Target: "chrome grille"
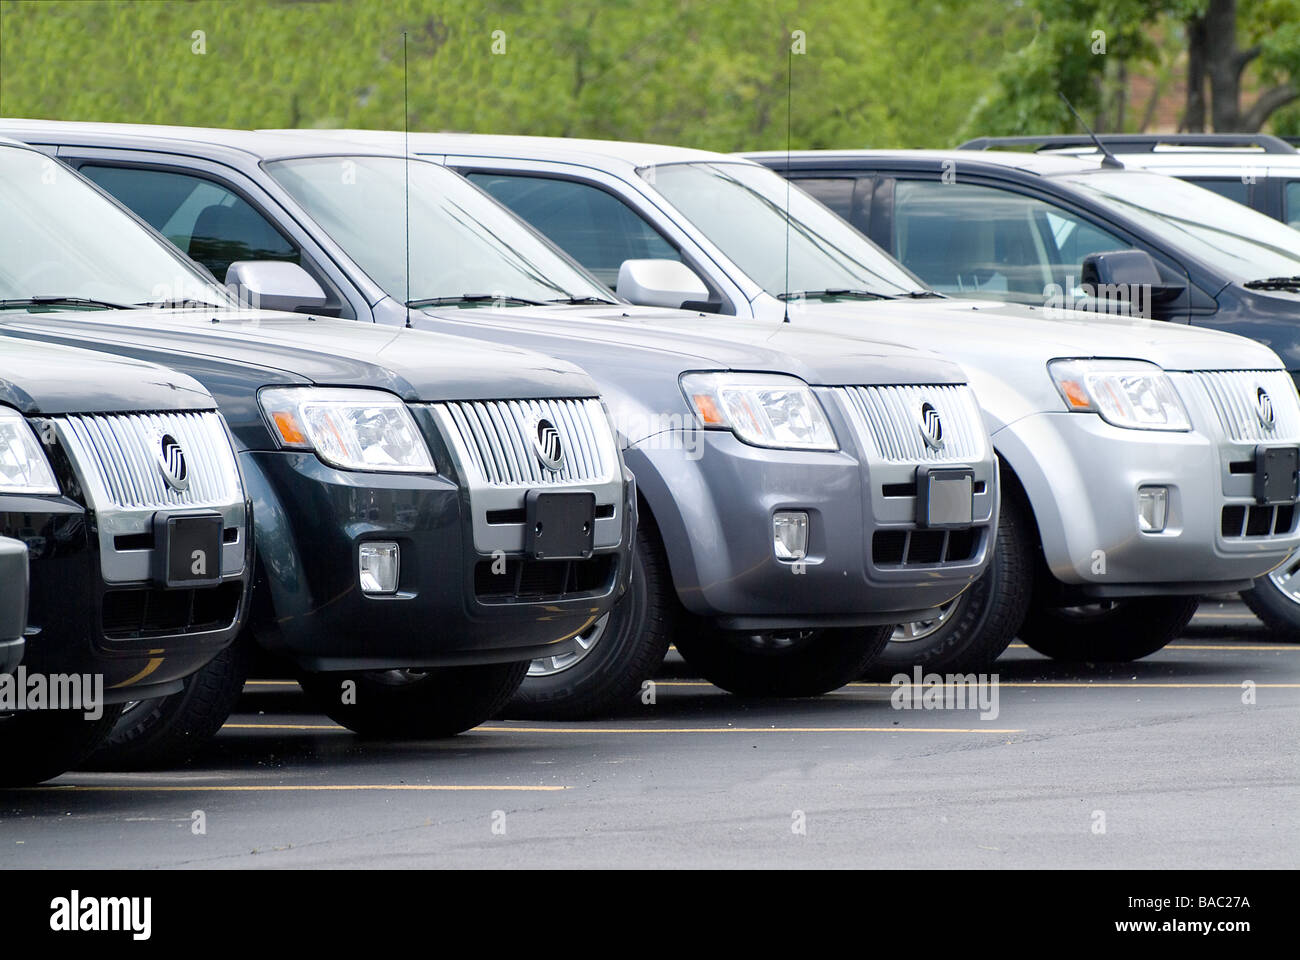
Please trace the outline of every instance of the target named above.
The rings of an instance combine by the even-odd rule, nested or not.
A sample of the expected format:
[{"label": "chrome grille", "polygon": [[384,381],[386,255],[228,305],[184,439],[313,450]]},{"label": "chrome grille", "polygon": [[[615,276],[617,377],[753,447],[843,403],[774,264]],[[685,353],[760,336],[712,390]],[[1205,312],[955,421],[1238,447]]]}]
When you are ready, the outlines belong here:
[{"label": "chrome grille", "polygon": [[[219,506],[243,501],[242,489],[235,456],[220,416],[211,412],[178,412],[170,413],[80,416],[56,419],[62,441],[96,508],[129,510]],[[160,464],[162,436],[174,436],[184,453],[189,483],[188,490],[177,491],[165,482]]]},{"label": "chrome grille", "polygon": [[[1289,374],[1283,370],[1239,371],[1197,371],[1192,374],[1205,390],[1227,436],[1235,441],[1252,443],[1300,439],[1300,403],[1294,382]],[[1257,412],[1258,391],[1262,388],[1271,400],[1275,423],[1273,429],[1267,429]]]},{"label": "chrome grille", "polygon": [[[618,456],[610,424],[600,401],[595,398],[453,402],[432,405],[461,464],[472,473],[471,481],[492,486],[542,486],[607,481],[619,475]],[[534,443],[538,422],[545,419],[554,425],[564,457],[557,470],[544,465]]]},{"label": "chrome grille", "polygon": [[[853,386],[836,388],[835,392],[839,395],[861,435],[870,441],[876,454],[885,461],[934,463],[979,460],[985,456],[985,431],[980,410],[970,387],[963,385],[900,385],[896,386]],[[943,426],[942,447],[935,449],[924,439],[922,409],[927,402],[936,411]]]}]

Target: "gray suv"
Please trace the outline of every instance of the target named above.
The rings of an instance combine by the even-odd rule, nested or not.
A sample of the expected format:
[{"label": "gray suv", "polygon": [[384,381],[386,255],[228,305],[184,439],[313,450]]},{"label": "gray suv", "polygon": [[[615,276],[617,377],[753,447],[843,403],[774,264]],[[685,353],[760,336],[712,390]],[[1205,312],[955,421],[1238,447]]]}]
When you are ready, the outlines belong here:
[{"label": "gray suv", "polygon": [[[243,296],[287,300],[286,285],[263,283],[263,261],[273,258],[296,264],[309,297],[296,306],[390,327],[408,326],[529,348],[576,363],[598,380],[641,495],[637,552],[629,595],[611,615],[596,622],[570,654],[535,659],[514,712],[553,717],[587,716],[628,704],[653,675],[671,639],[704,677],[744,695],[815,695],[861,676],[898,623],[932,619],[985,571],[997,523],[997,471],[977,403],[960,368],[921,350],[738,319],[720,325],[696,310],[634,306],[616,296],[487,195],[445,167],[394,153],[297,136],[234,131],[30,123],[19,132],[106,188]],[[635,277],[649,303],[665,281],[652,266]]]}]

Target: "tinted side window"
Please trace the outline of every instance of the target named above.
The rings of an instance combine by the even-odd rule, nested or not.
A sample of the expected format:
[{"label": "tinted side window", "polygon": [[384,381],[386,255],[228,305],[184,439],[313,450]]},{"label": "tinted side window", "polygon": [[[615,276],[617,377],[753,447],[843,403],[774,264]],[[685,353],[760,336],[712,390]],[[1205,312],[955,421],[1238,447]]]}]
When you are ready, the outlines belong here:
[{"label": "tinted side window", "polygon": [[140,168],[126,168],[84,165],[80,171],[130,208],[193,259],[203,264],[223,283],[230,263],[241,260],[279,260],[300,263],[300,252],[255,209],[235,193],[209,180],[178,173]]},{"label": "tinted side window", "polygon": [[815,177],[817,178],[799,178],[794,181],[797,185],[846,221],[853,222],[853,196],[857,179],[851,177],[829,178]]},{"label": "tinted side window", "polygon": [[1197,178],[1187,177],[1187,181],[1203,188],[1208,189],[1228,199],[1249,206],[1250,198],[1249,185],[1239,179],[1209,178]]},{"label": "tinted side window", "polygon": [[1300,229],[1300,180],[1289,181],[1285,184],[1284,203],[1284,217],[1287,224],[1293,228]]},{"label": "tinted side window", "polygon": [[1083,259],[1091,253],[1128,248],[1129,243],[1057,206],[1003,189],[969,184],[899,180],[896,185],[892,243],[895,256],[934,288],[947,293],[1004,298],[1029,303],[1041,303],[1048,287],[1054,284],[1067,292],[1078,285]]},{"label": "tinted side window", "polygon": [[680,254],[660,233],[618,198],[602,189],[585,184],[553,178],[470,172],[469,178],[551,240],[612,289],[616,288],[620,265],[627,259],[658,259],[681,260]]}]

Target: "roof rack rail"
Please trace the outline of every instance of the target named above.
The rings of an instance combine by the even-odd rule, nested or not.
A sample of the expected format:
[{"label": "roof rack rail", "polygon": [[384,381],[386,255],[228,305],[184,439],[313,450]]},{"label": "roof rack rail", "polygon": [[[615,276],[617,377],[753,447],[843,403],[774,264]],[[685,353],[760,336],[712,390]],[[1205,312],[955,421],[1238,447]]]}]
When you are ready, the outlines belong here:
[{"label": "roof rack rail", "polygon": [[[1099,139],[1114,152],[1127,153],[1149,153],[1162,146],[1218,148],[1256,147],[1266,154],[1297,153],[1296,146],[1282,138],[1268,134],[1254,133],[1232,134],[1208,133],[1183,133],[1179,134],[1100,134]],[[958,149],[977,150],[1033,146],[1036,152],[1076,148],[1088,148],[1095,151],[1096,147],[1091,138],[1085,135],[1043,135],[1037,136],[982,137],[973,139],[959,145]]]}]

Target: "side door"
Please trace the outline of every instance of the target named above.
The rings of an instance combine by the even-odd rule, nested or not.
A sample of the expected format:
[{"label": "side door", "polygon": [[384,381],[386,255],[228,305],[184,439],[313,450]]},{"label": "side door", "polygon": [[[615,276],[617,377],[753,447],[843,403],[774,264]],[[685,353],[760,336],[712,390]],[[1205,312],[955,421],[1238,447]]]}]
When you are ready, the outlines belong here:
[{"label": "side door", "polygon": [[229,264],[238,260],[279,260],[297,263],[320,284],[327,297],[326,305],[311,312],[348,319],[372,319],[368,297],[354,286],[325,253],[318,243],[255,183],[229,167],[198,159],[182,161],[170,154],[143,154],[139,151],[60,146],[59,158],[119,200],[190,257],[209,269],[223,284]]},{"label": "side door", "polygon": [[571,165],[522,165],[491,158],[449,157],[447,163],[512,211],[608,286],[615,291],[620,265],[626,259],[670,259],[684,263],[700,277],[708,291],[707,301],[690,308],[718,314],[748,316],[752,295],[731,282],[709,254],[642,195],[608,174]]}]

